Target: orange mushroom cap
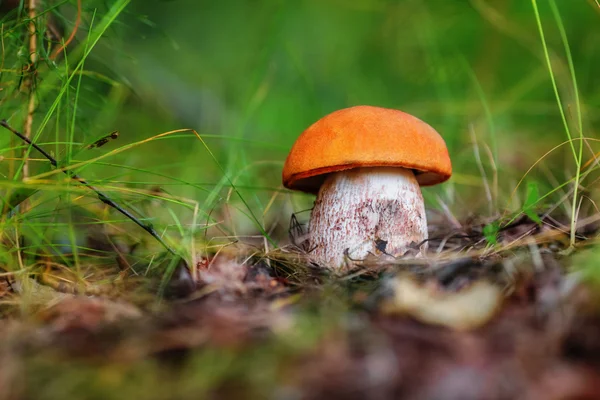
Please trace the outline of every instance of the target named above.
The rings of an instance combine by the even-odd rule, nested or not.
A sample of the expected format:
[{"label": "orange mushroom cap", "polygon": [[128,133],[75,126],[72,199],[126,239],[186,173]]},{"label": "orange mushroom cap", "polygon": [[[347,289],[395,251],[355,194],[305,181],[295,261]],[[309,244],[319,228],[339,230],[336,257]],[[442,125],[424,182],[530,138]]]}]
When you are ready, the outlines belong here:
[{"label": "orange mushroom cap", "polygon": [[420,185],[433,185],[446,181],[452,175],[452,167],[445,141],[431,126],[417,118],[398,110],[369,106],[356,106],[333,112],[314,123],[301,134],[293,146],[285,162],[282,175],[284,187],[311,193],[317,193],[327,174],[353,168],[390,166],[412,169]]}]

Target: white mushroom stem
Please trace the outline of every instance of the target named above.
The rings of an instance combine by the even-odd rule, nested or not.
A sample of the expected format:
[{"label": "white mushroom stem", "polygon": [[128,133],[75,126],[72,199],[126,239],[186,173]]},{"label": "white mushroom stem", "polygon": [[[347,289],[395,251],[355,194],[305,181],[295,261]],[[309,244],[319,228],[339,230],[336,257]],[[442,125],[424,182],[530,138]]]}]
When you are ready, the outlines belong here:
[{"label": "white mushroom stem", "polygon": [[310,242],[314,259],[321,265],[336,270],[342,270],[347,267],[349,260],[363,260],[371,254],[378,257],[395,257],[403,255],[411,243],[419,243],[428,238],[426,217],[421,191],[413,173],[408,169],[388,167],[370,167],[353,169],[330,174],[320,189],[311,215],[310,226]]}]

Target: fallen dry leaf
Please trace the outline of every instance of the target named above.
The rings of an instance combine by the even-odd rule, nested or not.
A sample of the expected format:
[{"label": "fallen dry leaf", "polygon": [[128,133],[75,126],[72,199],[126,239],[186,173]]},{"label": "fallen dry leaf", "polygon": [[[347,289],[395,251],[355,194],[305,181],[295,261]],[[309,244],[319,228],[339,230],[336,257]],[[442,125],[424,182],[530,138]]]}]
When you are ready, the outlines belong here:
[{"label": "fallen dry leaf", "polygon": [[445,291],[434,279],[421,284],[407,275],[401,274],[393,278],[390,283],[394,293],[392,297],[383,303],[382,308],[383,313],[408,315],[422,322],[442,326],[461,331],[479,328],[490,320],[502,304],[503,296],[501,288],[485,280],[479,280],[457,291]]}]

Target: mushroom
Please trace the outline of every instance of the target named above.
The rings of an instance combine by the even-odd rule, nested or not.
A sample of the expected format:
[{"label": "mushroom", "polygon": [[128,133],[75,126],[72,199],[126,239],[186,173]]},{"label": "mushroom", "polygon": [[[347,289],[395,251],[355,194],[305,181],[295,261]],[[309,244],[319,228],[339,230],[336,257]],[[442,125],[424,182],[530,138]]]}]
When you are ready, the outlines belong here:
[{"label": "mushroom", "polygon": [[420,243],[428,238],[426,217],[420,185],[433,185],[450,179],[452,167],[445,142],[432,127],[415,117],[398,110],[369,106],[356,106],[333,112],[319,120],[302,133],[293,146],[284,165],[282,176],[284,187],[317,195],[309,225],[309,236],[311,255],[318,264],[331,269],[341,271],[347,269],[349,260],[362,260],[370,256],[401,257],[412,243]]}]

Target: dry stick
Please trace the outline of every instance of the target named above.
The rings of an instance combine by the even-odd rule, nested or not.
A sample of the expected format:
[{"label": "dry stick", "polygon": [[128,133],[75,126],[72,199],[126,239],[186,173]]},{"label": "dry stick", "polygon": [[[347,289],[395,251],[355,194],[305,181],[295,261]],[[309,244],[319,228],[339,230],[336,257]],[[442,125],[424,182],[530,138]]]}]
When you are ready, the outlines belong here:
[{"label": "dry stick", "polygon": [[[34,77],[37,59],[37,37],[36,16],[37,0],[28,0],[28,16],[30,20],[28,25],[29,35],[29,66],[28,71],[29,75],[27,80],[28,84],[29,96],[27,115],[23,133],[26,138],[31,138],[32,127],[33,123],[33,118],[35,110],[35,87]],[[23,178],[27,178],[29,175],[29,164],[27,158],[25,158],[22,172]],[[24,149],[24,158],[27,153],[28,149]]]},{"label": "dry stick", "polygon": [[[151,224],[145,224],[129,212],[120,206],[112,200],[105,194],[72,171],[61,168],[59,169],[70,178],[77,181],[96,193],[100,201],[115,209],[135,223],[151,235],[169,252],[174,255],[178,255],[175,250],[168,245],[158,234]],[[0,125],[14,134],[41,153],[45,157],[48,159],[53,167],[58,168],[58,162],[49,154],[43,149],[9,125],[6,120],[1,120]]]}]

